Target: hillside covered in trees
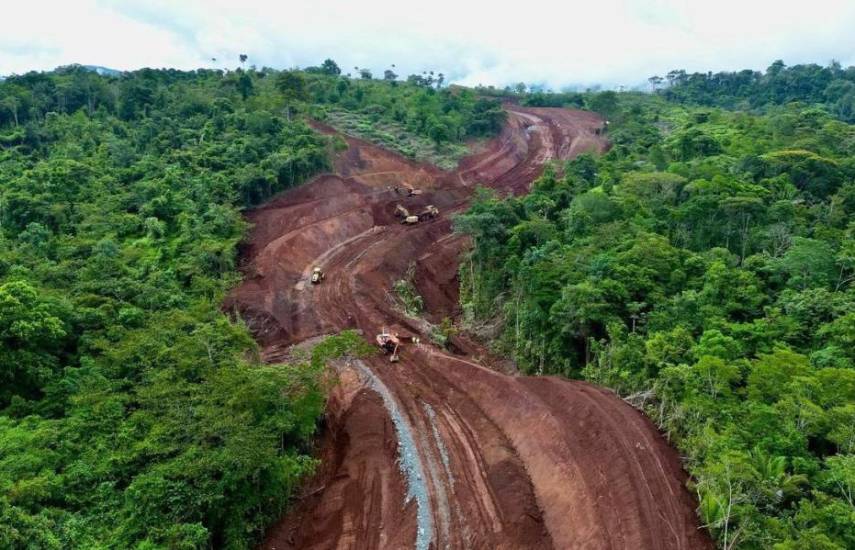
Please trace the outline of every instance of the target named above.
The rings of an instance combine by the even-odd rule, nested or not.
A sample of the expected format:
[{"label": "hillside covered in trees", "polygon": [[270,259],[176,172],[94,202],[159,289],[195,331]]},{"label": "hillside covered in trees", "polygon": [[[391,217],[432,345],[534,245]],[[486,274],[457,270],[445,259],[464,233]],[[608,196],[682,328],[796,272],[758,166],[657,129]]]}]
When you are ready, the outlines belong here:
[{"label": "hillside covered in trees", "polygon": [[494,135],[504,124],[503,97],[531,106],[575,106],[601,112],[610,119],[610,151],[548,168],[527,197],[503,199],[485,192],[455,226],[473,238],[474,248],[460,268],[464,321],[530,373],[583,378],[611,388],[646,411],[683,453],[700,501],[699,515],[723,548],[855,548],[855,286],[855,133],[851,68],[773,65],[766,73],[674,74],[654,82],[659,93],[525,94],[443,87],[443,76],[426,73],[401,80],[390,70],[379,79],[358,67],[352,77],[329,60],[304,70],[149,70],[103,76],[77,66],[7,77],[0,88],[0,547],[241,548],[251,546],[285,507],[297,484],[316,467],[309,446],[324,404],[323,364],[331,357],[364,351],[353,333],[328,340],[311,355],[287,365],[264,365],[245,325],[220,309],[223,294],[237,283],[237,246],[248,231],[240,212],[325,170],[341,142],[312,130],[305,119],[321,120],[414,158],[453,163],[467,142]]},{"label": "hillside covered in trees", "polygon": [[[855,262],[855,126],[842,122],[823,97],[820,104],[764,105],[764,113],[673,104],[694,89],[691,78],[678,82],[662,95],[602,93],[588,100],[609,113],[611,150],[599,158],[587,156],[547,170],[526,197],[502,199],[485,191],[468,212],[456,219],[457,230],[473,237],[474,249],[461,265],[461,302],[470,327],[492,340],[497,350],[514,356],[523,372],[582,378],[609,387],[648,413],[684,455],[700,502],[700,516],[722,548],[855,548]],[[697,97],[685,103],[729,103],[712,88],[709,102]],[[814,82],[810,85],[825,91],[828,83]],[[758,87],[779,85],[762,79]]]},{"label": "hillside covered in trees", "polygon": [[848,123],[855,123],[855,67],[844,68],[836,61],[825,67],[814,64],[796,65],[788,68],[783,61],[779,60],[771,64],[765,72],[746,70],[735,72],[688,73],[683,70],[670,71],[667,75],[650,77],[649,82],[656,91],[671,101],[688,104],[736,108],[760,108],[797,102],[807,105],[823,105],[834,116]]},{"label": "hillside covered in trees", "polygon": [[10,77],[0,82],[0,548],[58,548],[81,547],[146,548],[245,547],[256,541],[263,528],[280,515],[298,481],[314,467],[308,445],[324,405],[323,361],[355,346],[353,335],[331,340],[310,358],[292,365],[262,366],[248,330],[219,311],[222,295],[237,282],[236,250],[247,229],[240,211],[329,168],[330,153],[341,144],[312,130],[304,121],[306,111],[322,119],[328,106],[398,122],[410,132],[440,144],[489,134],[501,126],[504,115],[496,101],[477,100],[471,92],[439,89],[433,81],[389,82],[341,78],[333,61],[308,71],[200,71],[147,70],[104,77],[80,66]]}]

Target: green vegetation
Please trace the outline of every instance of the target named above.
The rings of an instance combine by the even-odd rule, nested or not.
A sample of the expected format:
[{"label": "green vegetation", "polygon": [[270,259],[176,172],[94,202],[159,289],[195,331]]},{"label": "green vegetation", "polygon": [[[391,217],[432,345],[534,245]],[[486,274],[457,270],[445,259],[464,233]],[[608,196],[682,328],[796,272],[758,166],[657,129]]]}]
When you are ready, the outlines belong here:
[{"label": "green vegetation", "polygon": [[262,365],[248,330],[219,311],[223,294],[238,281],[235,249],[247,230],[239,211],[328,168],[331,150],[340,145],[310,129],[302,115],[331,113],[396,129],[415,157],[428,149],[459,156],[463,140],[497,131],[505,117],[497,101],[477,100],[470,91],[441,89],[433,78],[411,78],[409,82],[350,80],[329,60],[305,71],[239,70],[235,72],[150,70],[105,77],[76,66],[9,77],[0,84],[0,547],[241,548],[251,545],[283,509],[299,480],[314,468],[309,445],[324,403],[323,360],[346,353],[365,353],[364,342],[353,333],[325,340],[310,357],[287,365]]},{"label": "green vegetation", "polygon": [[452,319],[444,316],[439,325],[430,325],[430,338],[433,343],[443,348],[448,349],[451,338],[455,336],[458,332],[457,326],[456,328]]},{"label": "green vegetation", "polygon": [[408,316],[415,317],[421,314],[424,309],[424,302],[422,297],[418,292],[413,281],[415,269],[415,264],[411,264],[403,278],[394,282],[393,289],[402,305],[404,311]]},{"label": "green vegetation", "polygon": [[414,159],[432,163],[444,169],[452,170],[466,153],[465,141],[494,135],[500,130],[507,116],[498,100],[479,97],[471,90],[457,87],[442,88],[444,76],[431,73],[412,75],[404,82],[394,80],[394,73],[385,75],[382,81],[364,77],[358,80],[336,77],[340,71],[334,64],[307,68],[305,72],[282,73],[279,78],[288,81],[282,85],[290,90],[299,89],[293,96],[312,101],[311,113],[314,117],[328,123],[343,132],[365,139]]},{"label": "green vegetation", "polygon": [[[393,71],[387,70],[382,80],[374,80],[369,70],[356,68],[361,79],[342,78],[340,68],[329,58],[319,67],[309,67],[302,71],[283,71],[275,76],[275,86],[284,97],[288,106],[308,106],[313,117],[329,122],[343,129],[397,150],[411,157],[429,159],[437,155],[439,160],[456,161],[462,150],[452,146],[468,139],[491,136],[500,130],[507,116],[498,100],[481,97],[471,90],[459,87],[443,88],[444,76],[439,74],[410,75],[405,82],[398,81]],[[425,140],[431,141],[434,147],[428,147]]]},{"label": "green vegetation", "polygon": [[650,84],[669,100],[688,104],[726,107],[731,108],[757,108],[799,102],[809,105],[822,104],[835,116],[845,122],[855,123],[855,67],[844,68],[836,61],[825,67],[814,64],[787,67],[780,59],[768,67],[765,73],[749,70],[734,72],[704,73],[687,73],[682,70],[671,71],[665,77],[655,76],[649,79]]},{"label": "green vegetation", "polygon": [[443,142],[437,143],[426,137],[413,133],[400,124],[382,119],[377,113],[371,115],[348,111],[328,110],[323,116],[322,120],[342,132],[368,141],[412,159],[433,164],[445,170],[453,170],[470,149],[462,143]]},{"label": "green vegetation", "polygon": [[[0,88],[0,547],[196,548],[250,546],[283,509],[299,480],[315,467],[308,450],[325,399],[324,361],[370,350],[354,332],[324,340],[309,356],[286,365],[263,365],[247,328],[219,311],[222,296],[237,281],[235,249],[247,230],[239,212],[328,168],[334,143],[304,123],[307,114],[417,158],[453,167],[466,141],[496,133],[505,119],[499,102],[467,89],[442,87],[444,77],[427,73],[399,81],[390,68],[379,80],[362,68],[353,80],[328,60],[303,71],[146,71],[103,77],[78,67],[6,78]],[[477,245],[461,268],[461,298],[468,323],[503,321],[497,346],[515,357],[524,371],[585,378],[613,388],[649,414],[681,449],[700,499],[699,515],[724,548],[855,548],[855,144],[853,70],[834,65],[785,67],[777,62],[764,74],[748,72],[690,75],[677,71],[652,82],[660,94],[527,94],[517,86],[520,101],[533,106],[586,106],[609,117],[611,152],[549,168],[526,198],[499,199],[484,191],[457,224]],[[423,309],[409,277],[395,287],[411,316]],[[444,344],[457,329],[445,319],[432,336]]]},{"label": "green vegetation", "polygon": [[685,455],[700,502],[699,515],[723,548],[776,549],[855,547],[855,274],[855,127],[838,120],[821,106],[768,106],[765,115],[674,105],[657,96],[605,92],[584,98],[609,113],[612,149],[600,158],[587,156],[547,170],[527,197],[500,199],[483,190],[469,212],[456,220],[456,228],[472,237],[476,246],[460,267],[462,304],[469,324],[503,321],[496,347],[514,356],[524,371],[580,377],[610,387],[647,412]]},{"label": "green vegetation", "polygon": [[145,71],[107,78],[74,66],[49,73],[32,73],[0,81],[0,420],[0,548],[160,548],[248,547],[283,510],[297,482],[315,466],[308,451],[324,401],[323,361],[356,349],[356,335],[327,339],[310,358],[287,365],[260,365],[255,343],[242,323],[230,321],[219,309],[224,292],[236,282],[236,247],[247,229],[239,211],[328,167],[331,143],[296,116],[307,107],[276,87],[277,75],[269,72]]}]

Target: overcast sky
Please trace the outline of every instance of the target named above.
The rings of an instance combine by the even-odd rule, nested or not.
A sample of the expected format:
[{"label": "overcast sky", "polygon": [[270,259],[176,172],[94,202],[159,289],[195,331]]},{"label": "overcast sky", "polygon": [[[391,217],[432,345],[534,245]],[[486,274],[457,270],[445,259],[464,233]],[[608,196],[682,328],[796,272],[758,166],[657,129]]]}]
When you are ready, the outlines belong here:
[{"label": "overcast sky", "polygon": [[400,75],[429,70],[444,72],[451,83],[502,85],[522,81],[558,89],[570,85],[634,85],[674,68],[704,70],[762,69],[781,57],[789,65],[808,62],[824,64],[835,58],[846,66],[855,64],[855,0],[562,0],[520,0],[513,2],[473,0],[278,0],[0,0],[3,23],[0,32],[0,74],[45,70],[69,63],[100,65],[112,68],[173,67],[184,69],[203,67],[235,68],[240,53],[247,53],[250,64],[280,68],[317,64],[327,57],[335,59],[346,73],[365,66],[380,74],[394,62]]}]

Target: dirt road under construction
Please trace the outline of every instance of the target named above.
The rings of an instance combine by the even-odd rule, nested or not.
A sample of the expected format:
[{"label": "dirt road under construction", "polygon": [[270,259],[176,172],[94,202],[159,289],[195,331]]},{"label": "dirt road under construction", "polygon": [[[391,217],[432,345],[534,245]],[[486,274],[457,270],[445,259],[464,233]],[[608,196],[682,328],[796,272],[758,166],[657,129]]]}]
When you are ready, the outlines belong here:
[{"label": "dirt road under construction", "polygon": [[[450,215],[465,208],[477,183],[505,193],[525,193],[550,159],[566,159],[586,151],[602,151],[606,145],[597,132],[603,121],[593,113],[555,109],[528,109],[508,105],[509,118],[503,133],[449,172],[411,161],[357,139],[348,139],[349,148],[335,159],[335,171],[279,196],[247,215],[254,228],[243,253],[246,281],[229,296],[225,307],[239,311],[252,328],[268,362],[286,358],[289,347],[317,336],[357,328],[370,340],[383,329],[421,336],[422,344],[403,344],[398,364],[381,355],[338,365],[338,381],[329,398],[319,452],[323,463],[290,513],[272,528],[262,547],[279,549],[524,548],[684,549],[712,547],[698,523],[679,458],[650,421],[612,393],[586,383],[550,377],[524,377],[500,372],[480,346],[461,337],[450,353],[430,343],[425,321],[408,318],[394,300],[392,286],[414,264],[416,287],[424,299],[429,322],[457,312],[457,265],[467,241],[452,234]],[[410,226],[400,224],[393,214],[398,203],[414,212],[431,203],[440,209],[440,217]],[[420,196],[405,197],[391,188],[404,183],[423,190]],[[323,268],[327,279],[317,286],[308,282],[314,266]]]}]

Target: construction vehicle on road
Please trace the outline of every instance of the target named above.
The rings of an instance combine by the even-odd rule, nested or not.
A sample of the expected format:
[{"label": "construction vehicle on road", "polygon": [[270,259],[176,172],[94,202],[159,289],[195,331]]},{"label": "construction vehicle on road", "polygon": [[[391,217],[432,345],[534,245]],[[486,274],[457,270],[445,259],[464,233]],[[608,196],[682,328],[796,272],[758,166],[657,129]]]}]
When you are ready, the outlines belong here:
[{"label": "construction vehicle on road", "polygon": [[395,208],[395,215],[401,219],[402,224],[412,225],[417,223],[421,220],[418,216],[410,214],[410,212],[406,208],[399,204]]},{"label": "construction vehicle on road", "polygon": [[314,267],[310,280],[312,284],[318,284],[323,281],[325,277],[325,273],[321,269],[320,267]]},{"label": "construction vehicle on road", "polygon": [[432,219],[438,216],[439,212],[437,208],[433,205],[427,205],[424,210],[417,215],[420,221],[423,221],[428,219]]},{"label": "construction vehicle on road", "polygon": [[397,194],[404,194],[409,197],[421,195],[422,191],[418,189],[413,188],[405,184],[401,186],[397,186],[393,188]]},{"label": "construction vehicle on road", "polygon": [[395,215],[400,218],[405,218],[409,216],[410,216],[409,212],[403,205],[399,204],[397,204],[395,210]]},{"label": "construction vehicle on road", "polygon": [[438,209],[433,205],[426,206],[422,211],[417,214],[413,215],[402,205],[398,204],[395,210],[395,215],[401,219],[401,223],[411,225],[437,217],[439,213]]},{"label": "construction vehicle on road", "polygon": [[389,332],[384,328],[382,332],[376,336],[376,342],[383,352],[390,355],[389,361],[393,363],[398,362],[400,358],[398,354],[398,350],[401,343],[404,342],[418,344],[420,341],[419,337],[413,336],[400,336],[396,333]]}]

